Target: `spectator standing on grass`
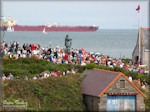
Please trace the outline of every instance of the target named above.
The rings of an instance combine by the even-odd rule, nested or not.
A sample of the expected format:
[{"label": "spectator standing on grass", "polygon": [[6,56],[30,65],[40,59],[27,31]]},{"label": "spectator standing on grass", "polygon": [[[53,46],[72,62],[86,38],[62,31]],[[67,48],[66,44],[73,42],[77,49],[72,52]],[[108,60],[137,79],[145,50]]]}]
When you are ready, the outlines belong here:
[{"label": "spectator standing on grass", "polygon": [[64,70],[63,75],[65,75],[66,74]]},{"label": "spectator standing on grass", "polygon": [[12,57],[12,53],[11,54],[10,52],[9,57],[11,60],[13,56]]},{"label": "spectator standing on grass", "polygon": [[6,78],[5,74],[3,74],[2,79],[2,81],[6,80]]},{"label": "spectator standing on grass", "polygon": [[132,77],[130,76],[128,78],[132,83]]},{"label": "spectator standing on grass", "polygon": [[13,80],[14,78],[12,74],[10,72],[9,75],[10,80]]},{"label": "spectator standing on grass", "polygon": [[[31,48],[30,47],[29,43],[27,43],[26,46],[27,49]],[[26,49],[25,48],[25,50],[26,50]]]},{"label": "spectator standing on grass", "polygon": [[44,78],[48,77],[47,76],[47,73],[45,71],[44,73]]},{"label": "spectator standing on grass", "polygon": [[23,48],[25,51],[26,47],[25,43],[24,42],[22,49]]},{"label": "spectator standing on grass", "polygon": [[141,62],[137,61],[137,67],[139,67],[140,63]]}]

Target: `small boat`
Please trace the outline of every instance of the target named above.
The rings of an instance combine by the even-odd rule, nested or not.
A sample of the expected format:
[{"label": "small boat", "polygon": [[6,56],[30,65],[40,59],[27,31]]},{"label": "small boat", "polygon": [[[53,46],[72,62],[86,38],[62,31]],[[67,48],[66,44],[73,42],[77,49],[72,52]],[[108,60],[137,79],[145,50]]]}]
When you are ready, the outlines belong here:
[{"label": "small boat", "polygon": [[45,31],[45,27],[44,26],[43,33],[44,34],[49,34]]},{"label": "small boat", "polygon": [[11,30],[12,30],[10,26],[8,26],[7,31],[7,32],[11,32]]},{"label": "small boat", "polygon": [[14,27],[12,27],[12,32],[14,32]]},{"label": "small boat", "polygon": [[8,25],[7,32],[14,32],[14,28],[12,26],[12,29],[10,25],[9,27]]}]

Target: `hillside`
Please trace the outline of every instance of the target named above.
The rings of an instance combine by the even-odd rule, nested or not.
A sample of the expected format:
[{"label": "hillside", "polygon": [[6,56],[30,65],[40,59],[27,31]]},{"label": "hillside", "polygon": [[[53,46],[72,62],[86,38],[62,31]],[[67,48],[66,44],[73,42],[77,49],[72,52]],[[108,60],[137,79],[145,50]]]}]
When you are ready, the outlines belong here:
[{"label": "hillside", "polygon": [[40,80],[31,80],[27,81],[17,80],[8,80],[3,82],[3,93],[4,100],[15,102],[15,100],[18,100],[23,101],[28,103],[27,110],[46,111],[50,110],[53,111],[72,111],[70,110],[79,111],[83,111],[85,108],[82,100],[81,88],[80,83],[81,79],[79,76],[79,74],[68,74],[67,76],[57,77],[52,77]]},{"label": "hillside", "polygon": [[[54,111],[68,111],[72,110],[77,111],[83,111],[85,110],[85,106],[83,102],[81,91],[81,87],[80,85],[82,80],[79,73],[82,73],[84,70],[96,68],[108,70],[120,72],[124,73],[127,76],[132,76],[133,80],[137,80],[139,77],[141,80],[146,79],[147,84],[150,84],[149,75],[144,73],[142,74],[128,71],[122,68],[116,67],[110,68],[106,66],[99,66],[93,63],[89,64],[85,66],[65,64],[55,64],[42,59],[30,58],[21,58],[17,60],[5,59],[3,59],[3,63],[2,70],[5,75],[8,76],[9,72],[13,74],[15,79],[18,75],[19,76],[21,80],[5,80],[7,81],[2,82],[3,86],[3,99],[11,102],[15,102],[16,100],[23,101],[28,103],[27,110],[45,111],[49,110]],[[50,77],[45,79],[33,80],[29,80],[27,81],[23,80],[25,76],[25,75],[30,78],[33,78],[34,74],[38,74],[46,70],[55,72],[62,71],[71,70],[72,68],[76,70],[78,74],[67,74],[66,76],[56,77]],[[148,110],[149,108],[149,97],[145,98],[146,109]]]}]

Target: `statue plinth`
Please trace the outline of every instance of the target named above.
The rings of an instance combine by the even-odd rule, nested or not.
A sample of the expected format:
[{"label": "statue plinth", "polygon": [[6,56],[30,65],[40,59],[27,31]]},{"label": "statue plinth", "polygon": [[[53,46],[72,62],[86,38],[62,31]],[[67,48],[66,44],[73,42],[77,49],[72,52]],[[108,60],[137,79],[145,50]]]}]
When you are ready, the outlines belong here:
[{"label": "statue plinth", "polygon": [[70,54],[70,49],[65,49],[65,54],[66,52],[69,56]]}]

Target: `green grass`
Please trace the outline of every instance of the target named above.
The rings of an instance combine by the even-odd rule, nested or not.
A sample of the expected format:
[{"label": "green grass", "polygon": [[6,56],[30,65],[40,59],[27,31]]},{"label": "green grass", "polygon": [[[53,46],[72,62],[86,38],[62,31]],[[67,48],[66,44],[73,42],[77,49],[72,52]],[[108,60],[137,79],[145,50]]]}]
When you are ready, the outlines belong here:
[{"label": "green grass", "polygon": [[68,74],[67,76],[57,77],[51,77],[46,79],[38,80],[25,81],[15,80],[8,80],[3,82],[3,90],[4,99],[11,101],[21,99],[28,103],[28,110],[45,111],[49,111],[47,110],[54,111],[72,111],[70,110],[79,111],[84,111],[85,109],[85,105],[84,107],[81,91],[81,87],[80,85],[81,79],[79,74]]},{"label": "green grass", "polygon": [[66,64],[57,64],[50,62],[47,61],[42,59],[30,58],[19,58],[18,60],[4,59],[3,58],[3,62],[2,71],[6,74],[4,75],[8,75],[11,72],[16,78],[17,74],[19,77],[23,79],[25,75],[26,75],[31,78],[34,74],[38,74],[46,70],[51,71],[52,71],[56,72],[60,70],[61,71],[71,70],[72,68],[77,69],[78,72],[81,73],[86,69],[91,69],[96,68],[108,70],[117,72],[121,72],[125,74],[127,76],[132,76],[133,80],[137,80],[139,77],[141,80],[146,79],[147,84],[150,84],[150,80],[147,74],[144,73],[142,74],[136,72],[132,72],[127,70],[123,68],[117,67],[118,66],[111,68],[106,66],[100,65],[102,66],[99,66],[93,63],[89,64],[88,64],[85,66],[76,65]]},{"label": "green grass", "polygon": [[[28,110],[35,111],[35,110],[42,111],[50,110],[57,111],[59,110],[64,111],[74,110],[77,111],[84,111],[85,109],[82,99],[81,88],[80,83],[81,85],[81,79],[78,74],[72,75],[74,74],[68,74],[67,76],[59,77],[54,77],[41,80],[31,80],[27,81],[19,80],[8,80],[4,82],[3,83],[4,92],[3,97],[5,99],[14,101],[14,99],[24,99],[25,102],[28,102]],[[133,72],[131,72],[119,67],[110,68],[106,66],[99,66],[93,63],[85,66],[65,64],[55,64],[42,59],[30,58],[19,58],[18,60],[4,59],[3,60],[3,64],[2,69],[3,71],[7,76],[10,72],[14,75],[15,79],[18,74],[22,80],[26,74],[29,78],[33,77],[34,74],[38,74],[46,70],[53,71],[57,72],[59,70],[63,71],[72,69],[72,68],[76,69],[80,73],[87,69],[91,69],[96,68],[114,71],[123,73],[127,76],[132,76],[133,80],[137,80],[139,77],[141,80],[146,79],[147,84],[150,84],[150,80],[148,76],[148,74],[141,74]],[[149,97],[145,97],[145,101],[146,107],[145,105],[146,110],[150,110],[149,106],[150,102],[149,101]],[[143,91],[140,87],[140,90],[149,96],[147,92]]]}]

